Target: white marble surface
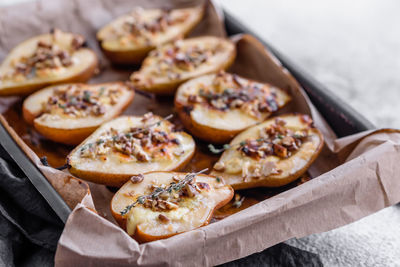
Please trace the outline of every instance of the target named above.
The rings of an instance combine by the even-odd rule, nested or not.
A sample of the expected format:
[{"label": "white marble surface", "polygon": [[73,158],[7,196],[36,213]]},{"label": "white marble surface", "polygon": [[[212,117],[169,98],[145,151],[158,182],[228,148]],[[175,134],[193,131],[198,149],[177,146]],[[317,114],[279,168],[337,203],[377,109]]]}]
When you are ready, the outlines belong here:
[{"label": "white marble surface", "polygon": [[[397,102],[400,96],[400,1],[392,0],[381,1],[375,0],[328,0],[322,1],[314,0],[292,1],[252,0],[217,0],[223,7],[230,11],[259,34],[301,66],[379,127],[400,127],[400,106]],[[400,266],[400,207],[398,205],[383,210],[352,224],[325,233],[315,234],[305,238],[288,240],[287,243],[319,254],[325,266]],[[0,0],[0,5],[5,5],[31,0]]]},{"label": "white marble surface", "polygon": [[[400,106],[397,102],[400,98],[400,1],[392,0],[381,1],[375,0],[327,0],[323,1],[313,0],[294,1],[250,0],[218,0],[220,4],[282,52],[287,55],[335,93],[379,127],[400,127]],[[304,238],[288,240],[287,243],[312,252],[318,253],[325,266],[400,266],[400,206],[398,205],[383,210],[354,223],[326,233],[316,234]]]},{"label": "white marble surface", "polygon": [[267,40],[282,52],[287,55],[335,93],[379,127],[400,127],[400,106],[397,102],[400,98],[400,1],[394,0],[379,1],[375,0],[327,0],[323,1],[315,0],[292,1],[252,0],[217,0],[225,8],[233,13],[258,34]]}]

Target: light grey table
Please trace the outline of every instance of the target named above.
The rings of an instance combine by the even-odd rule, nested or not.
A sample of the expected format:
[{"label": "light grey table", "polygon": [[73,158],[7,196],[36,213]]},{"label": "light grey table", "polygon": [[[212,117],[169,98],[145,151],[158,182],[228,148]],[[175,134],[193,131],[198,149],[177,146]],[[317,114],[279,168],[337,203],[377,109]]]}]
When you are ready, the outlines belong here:
[{"label": "light grey table", "polygon": [[[400,127],[400,70],[400,1],[392,0],[381,1],[375,0],[324,0],[283,1],[261,0],[216,0],[225,8],[240,19],[258,34],[292,59],[339,96],[379,127]],[[400,206],[398,205],[383,210],[354,223],[329,232],[312,235],[304,238],[288,240],[288,244],[319,254],[325,266],[400,266]],[[4,5],[32,0],[0,0],[0,5]]]},{"label": "light grey table", "polygon": [[[218,0],[220,4],[280,51],[292,59],[345,101],[361,113],[378,127],[400,127],[400,35],[400,1],[392,0],[381,1],[375,0],[324,0],[283,1],[247,0]],[[304,238],[288,240],[288,244],[319,254],[325,266],[400,266],[400,206],[398,205],[383,210],[354,223],[329,232],[312,235]]]}]

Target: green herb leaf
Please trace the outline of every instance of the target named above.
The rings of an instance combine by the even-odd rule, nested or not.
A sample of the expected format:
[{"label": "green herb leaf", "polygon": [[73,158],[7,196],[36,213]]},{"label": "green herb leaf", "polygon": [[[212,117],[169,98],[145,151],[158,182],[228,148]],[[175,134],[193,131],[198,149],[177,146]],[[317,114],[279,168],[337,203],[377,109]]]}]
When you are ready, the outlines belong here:
[{"label": "green herb leaf", "polygon": [[200,89],[199,91],[199,95],[202,97],[206,98],[207,100],[211,100],[212,98],[212,94],[207,92],[203,89]]},{"label": "green herb leaf", "polygon": [[101,97],[103,95],[106,88],[104,87],[100,87],[99,96]]},{"label": "green herb leaf", "polygon": [[119,213],[122,215],[125,215],[126,214],[135,206],[137,202],[135,202],[129,205],[123,210]]},{"label": "green herb leaf", "polygon": [[210,151],[211,152],[215,154],[217,154],[221,153],[230,147],[229,144],[225,144],[223,148],[219,149],[214,146],[213,144],[209,144],[208,147]]},{"label": "green herb leaf", "polygon": [[77,101],[76,97],[72,96],[70,96],[69,103],[70,101],[71,105],[76,105],[77,103]]},{"label": "green herb leaf", "polygon": [[143,196],[139,196],[137,200],[138,203],[140,204],[144,204],[145,200],[145,197]]},{"label": "green herb leaf", "polygon": [[103,139],[100,139],[96,141],[96,144],[99,145],[105,142]]},{"label": "green herb leaf", "polygon": [[147,195],[139,196],[136,201],[129,205],[125,207],[125,209],[120,212],[121,216],[126,214],[134,207],[138,204],[144,204],[147,197],[148,198],[154,199],[156,198],[161,194],[164,192],[168,192],[171,193],[172,189],[176,191],[177,191],[181,190],[184,186],[194,179],[197,175],[203,173],[209,169],[207,168],[195,173],[190,173],[186,175],[184,179],[181,180],[177,183],[172,182],[168,187],[164,189],[165,188],[158,187],[149,195]]},{"label": "green herb leaf", "polygon": [[[152,124],[148,125],[145,127],[131,133],[127,133],[124,135],[128,138],[129,138],[139,133],[140,133],[144,132],[149,131],[150,128],[156,125],[161,123],[162,121],[167,120],[168,120],[174,116],[171,114],[167,116],[159,121]],[[105,141],[106,141],[111,139],[113,142],[117,142],[118,140],[118,135],[114,135],[105,139],[102,140]],[[87,145],[91,146],[96,143],[90,143]],[[86,90],[85,92],[87,92]]]},{"label": "green herb leaf", "polygon": [[245,198],[244,196],[242,197],[238,200],[235,201],[232,205],[232,206],[236,208],[240,208]]},{"label": "green herb leaf", "polygon": [[304,137],[303,135],[299,134],[294,134],[293,137],[297,139],[300,139]]},{"label": "green herb leaf", "polygon": [[82,93],[84,93],[83,100],[86,102],[90,102],[91,92],[86,90]]}]

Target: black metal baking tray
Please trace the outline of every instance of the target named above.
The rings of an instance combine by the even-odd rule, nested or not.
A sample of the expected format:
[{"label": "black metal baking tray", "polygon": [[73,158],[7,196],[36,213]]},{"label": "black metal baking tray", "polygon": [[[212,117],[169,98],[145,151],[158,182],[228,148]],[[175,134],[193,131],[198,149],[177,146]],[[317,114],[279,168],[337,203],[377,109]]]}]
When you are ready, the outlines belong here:
[{"label": "black metal baking tray", "polygon": [[[375,128],[373,124],[331,92],[323,85],[310,76],[306,71],[296,65],[289,59],[265,41],[260,38],[228,12],[224,11],[225,19],[225,25],[228,35],[243,33],[247,33],[251,34],[264,43],[265,46],[269,48],[282,63],[282,65],[290,71],[303,87],[313,103],[339,137],[350,135],[366,130]],[[0,143],[15,161],[22,171],[40,193],[63,222],[65,223],[71,211],[65,202],[51,185],[40,171],[28,158],[5,129],[0,122]]]}]

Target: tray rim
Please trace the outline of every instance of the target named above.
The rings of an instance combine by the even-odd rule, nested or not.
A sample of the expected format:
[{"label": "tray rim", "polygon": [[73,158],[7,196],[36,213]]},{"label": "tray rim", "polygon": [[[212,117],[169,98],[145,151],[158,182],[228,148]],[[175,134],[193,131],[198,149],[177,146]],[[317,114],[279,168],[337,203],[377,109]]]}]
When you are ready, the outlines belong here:
[{"label": "tray rim", "polygon": [[[293,62],[246,26],[230,13],[223,9],[225,26],[226,29],[230,28],[234,29],[235,33],[247,33],[252,35],[262,42],[289,71],[304,88],[314,104],[313,97],[317,96],[320,99],[330,100],[326,103],[331,110],[335,108],[330,103],[335,103],[336,107],[340,108],[339,116],[353,127],[353,132],[346,135],[366,130],[374,129],[376,127],[362,115],[347,104],[323,85],[306,72],[300,67],[293,63]],[[12,137],[3,124],[3,120],[0,120],[0,143],[7,152],[20,168],[34,186],[39,192],[65,225],[69,215],[72,211],[66,203],[42,173],[27,156]],[[335,128],[327,120],[331,127],[335,132]],[[344,136],[341,133],[337,136]],[[319,111],[318,105],[316,106]],[[322,114],[325,119],[327,118]]]}]

